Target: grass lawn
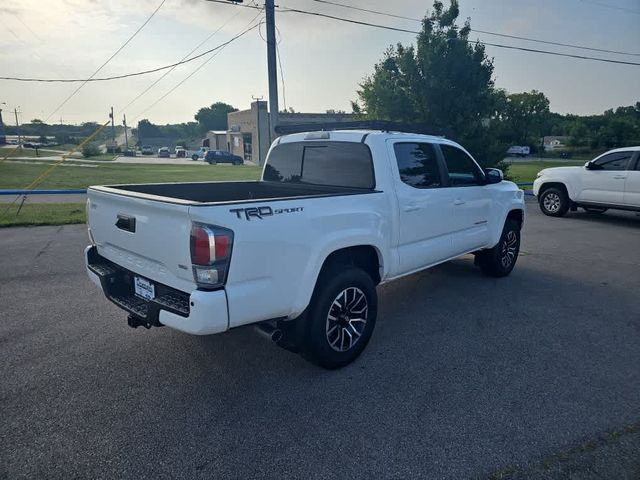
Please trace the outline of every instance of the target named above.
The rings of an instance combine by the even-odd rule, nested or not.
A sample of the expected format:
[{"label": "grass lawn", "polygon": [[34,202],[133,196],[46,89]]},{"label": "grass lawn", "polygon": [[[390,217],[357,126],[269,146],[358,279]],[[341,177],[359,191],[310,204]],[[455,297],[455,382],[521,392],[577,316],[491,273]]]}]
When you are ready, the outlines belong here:
[{"label": "grass lawn", "polygon": [[[19,202],[16,202],[7,212],[0,216],[0,227],[50,225],[56,225],[82,223],[86,222],[85,215],[85,203],[53,203],[25,204],[17,215]],[[0,204],[0,211],[4,212],[7,206]]]},{"label": "grass lawn", "polygon": [[509,179],[517,183],[532,183],[535,179],[538,172],[543,169],[553,167],[570,166],[583,165],[585,161],[564,161],[560,162],[548,161],[534,161],[530,162],[519,162],[510,164],[507,175],[508,175]]},{"label": "grass lawn", "polygon": [[[80,156],[80,158],[85,159],[85,158],[89,160],[108,161],[113,161],[116,157],[118,155],[110,154],[98,154],[100,155],[89,156],[91,157],[86,157]],[[69,158],[76,158],[75,155],[75,151],[74,154]]]},{"label": "grass lawn", "polygon": [[[4,159],[5,157],[9,158],[20,157],[31,157],[36,158],[36,149],[26,148],[19,148],[15,149],[15,148],[4,148],[0,149],[0,160]],[[56,156],[61,154],[58,152],[52,151],[44,149],[38,149],[38,156],[42,157],[51,156]]]},{"label": "grass lawn", "polygon": [[[69,166],[61,166],[55,169],[37,188],[48,189],[85,188],[91,185],[101,185],[135,183],[172,182],[207,181],[255,180],[260,177],[261,167],[222,165],[211,166],[205,165],[150,165],[100,164],[95,167]],[[0,163],[0,189],[22,188],[29,184],[49,167],[49,165],[20,163],[5,163]]]}]

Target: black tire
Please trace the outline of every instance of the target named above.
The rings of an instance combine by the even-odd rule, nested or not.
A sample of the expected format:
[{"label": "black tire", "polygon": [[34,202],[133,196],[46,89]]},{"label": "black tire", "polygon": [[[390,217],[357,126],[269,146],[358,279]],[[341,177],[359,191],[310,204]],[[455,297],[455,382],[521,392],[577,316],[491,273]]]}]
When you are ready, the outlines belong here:
[{"label": "black tire", "polygon": [[539,198],[539,205],[542,212],[546,215],[554,217],[561,217],[565,215],[571,206],[571,203],[567,194],[563,189],[552,187],[543,191]]},{"label": "black tire", "polygon": [[192,155],[192,157],[191,157],[193,161],[197,161],[199,159],[198,155],[194,155],[196,154]]},{"label": "black tire", "polygon": [[368,274],[359,268],[341,265],[337,268],[328,269],[321,274],[310,303],[304,315],[304,336],[301,347],[301,354],[308,360],[327,369],[335,369],[343,367],[354,361],[365,348],[374,330],[377,313],[377,296],[374,282]]},{"label": "black tire", "polygon": [[217,165],[217,162],[214,160],[212,160],[208,162],[210,165]]},{"label": "black tire", "polygon": [[599,207],[588,207],[584,206],[582,207],[587,213],[594,214],[601,214],[607,211],[608,209],[609,208]]},{"label": "black tire", "polygon": [[236,160],[234,162],[233,160],[233,165],[240,165],[241,163],[240,161]]},{"label": "black tire", "polygon": [[512,219],[507,219],[499,242],[491,249],[477,253],[477,263],[484,274],[494,277],[503,277],[509,275],[515,266],[519,254],[520,240],[520,226],[518,222]]}]

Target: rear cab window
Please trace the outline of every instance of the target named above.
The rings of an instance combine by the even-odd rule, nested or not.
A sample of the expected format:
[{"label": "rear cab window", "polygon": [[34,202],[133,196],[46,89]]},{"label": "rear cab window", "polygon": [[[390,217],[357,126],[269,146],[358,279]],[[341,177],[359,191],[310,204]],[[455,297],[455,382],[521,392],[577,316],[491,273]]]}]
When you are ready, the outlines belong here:
[{"label": "rear cab window", "polygon": [[348,142],[329,142],[306,141],[279,144],[273,148],[267,161],[262,180],[275,182],[308,184],[366,189],[375,189],[375,182],[373,164],[370,150],[368,146],[362,143]]},{"label": "rear cab window", "polygon": [[422,189],[429,188],[436,188],[442,186],[442,177],[436,151],[433,144],[421,142],[400,142],[394,144],[394,151],[401,181],[409,186]]}]

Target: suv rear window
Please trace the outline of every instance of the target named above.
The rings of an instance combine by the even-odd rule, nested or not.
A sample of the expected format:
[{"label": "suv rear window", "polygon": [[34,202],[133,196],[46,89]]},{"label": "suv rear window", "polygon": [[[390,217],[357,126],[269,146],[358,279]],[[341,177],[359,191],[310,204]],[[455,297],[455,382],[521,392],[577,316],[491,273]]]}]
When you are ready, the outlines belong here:
[{"label": "suv rear window", "polygon": [[295,142],[277,145],[270,153],[264,173],[263,180],[290,183],[299,183],[369,189],[374,189],[375,183],[371,154],[369,148],[362,143],[348,142]]}]

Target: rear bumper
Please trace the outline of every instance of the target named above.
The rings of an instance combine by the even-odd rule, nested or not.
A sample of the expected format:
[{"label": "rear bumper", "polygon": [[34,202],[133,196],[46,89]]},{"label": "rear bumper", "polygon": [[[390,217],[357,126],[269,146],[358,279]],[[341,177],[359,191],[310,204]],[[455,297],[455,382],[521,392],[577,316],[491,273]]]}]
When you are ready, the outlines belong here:
[{"label": "rear bumper", "polygon": [[229,322],[226,293],[224,290],[210,291],[195,290],[190,293],[181,292],[165,285],[153,282],[156,289],[156,297],[152,300],[145,300],[133,295],[133,278],[136,274],[110,261],[99,255],[95,246],[88,246],[85,250],[85,263],[88,276],[103,292],[108,299],[143,323],[152,326],[164,325],[193,335],[204,335],[225,332],[229,327]]}]

